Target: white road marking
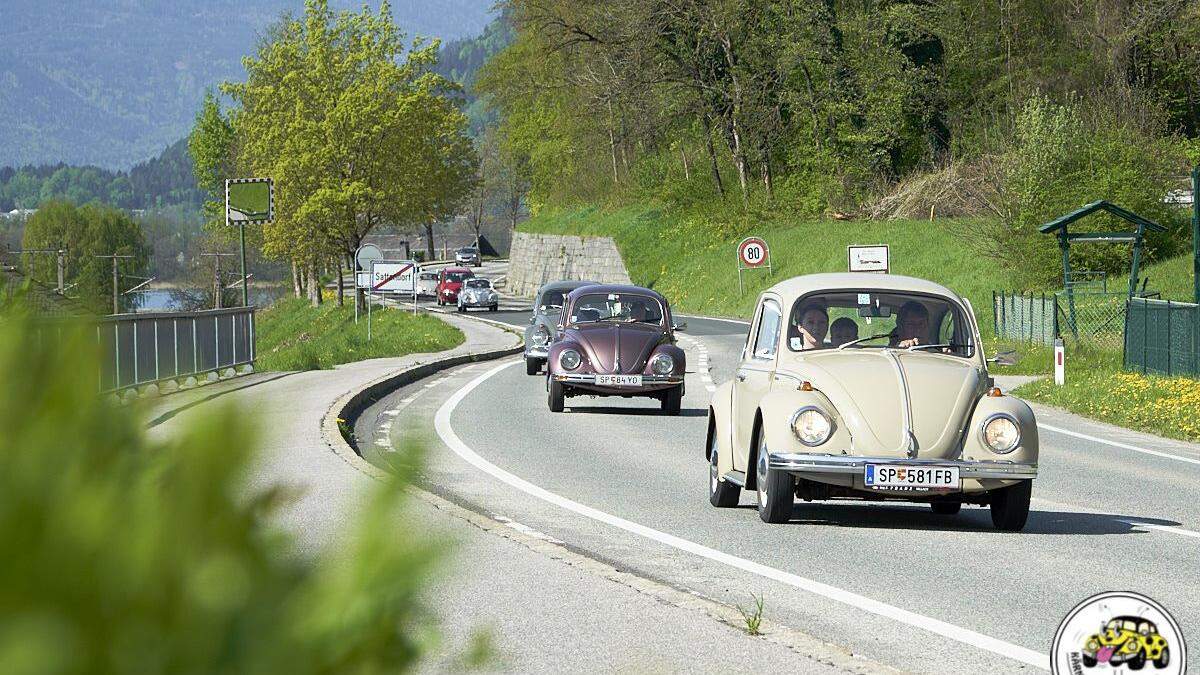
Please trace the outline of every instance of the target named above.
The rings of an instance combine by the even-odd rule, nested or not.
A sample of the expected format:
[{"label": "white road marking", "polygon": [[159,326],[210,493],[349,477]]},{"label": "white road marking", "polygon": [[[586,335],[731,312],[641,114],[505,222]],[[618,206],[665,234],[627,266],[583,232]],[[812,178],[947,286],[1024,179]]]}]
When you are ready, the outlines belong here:
[{"label": "white road marking", "polygon": [[493,514],[493,519],[515,530],[532,537],[549,542],[559,544],[564,543],[557,539],[528,526],[500,515]]},{"label": "white road marking", "polygon": [[525,480],[490,463],[465,445],[452,428],[450,418],[457,405],[472,391],[489,378],[522,361],[512,360],[501,364],[479,375],[448,398],[435,414],[435,429],[442,441],[453,451],[470,464],[499,480],[525,493],[559,507],[591,519],[691,554],[794,587],[844,604],[1042,669],[1049,670],[1049,659],[1046,654],[979,633],[975,631],[887,604],[864,596],[739,557],[618,517],[558,495]]},{"label": "white road marking", "polygon": [[1136,452],[1192,464],[1200,465],[1200,458],[1192,458],[1148,449],[1116,441],[1109,440],[1041,423],[1038,423],[1038,427],[1045,430],[1085,440],[1103,444]]},{"label": "white road marking", "polygon": [[1118,521],[1134,526],[1141,527],[1153,530],[1158,530],[1184,536],[1196,538],[1200,538],[1200,532],[1197,532],[1181,528],[1151,523],[1137,519],[1133,519],[1117,518]]}]

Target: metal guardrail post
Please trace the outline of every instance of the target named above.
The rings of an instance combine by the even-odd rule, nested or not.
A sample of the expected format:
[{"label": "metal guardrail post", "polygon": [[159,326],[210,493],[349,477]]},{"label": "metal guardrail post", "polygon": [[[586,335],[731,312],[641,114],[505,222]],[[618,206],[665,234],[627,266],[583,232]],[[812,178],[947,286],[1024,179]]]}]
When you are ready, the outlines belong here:
[{"label": "metal guardrail post", "polygon": [[238,354],[237,326],[239,315],[234,314],[231,318],[233,357],[233,363],[236,365],[238,361],[237,352]]},{"label": "metal guardrail post", "polygon": [[199,373],[198,360],[198,351],[197,328],[197,321],[195,315],[192,318],[192,334],[193,356],[193,373]]},{"label": "metal guardrail post", "polygon": [[160,379],[160,363],[159,365],[160,356],[158,322],[157,320],[153,320],[154,324],[154,339],[155,347],[154,345],[155,361],[155,379],[156,381]]},{"label": "metal guardrail post", "polygon": [[219,371],[220,367],[219,348],[219,317],[214,316],[214,346],[215,350],[214,357],[214,370]]},{"label": "metal guardrail post", "polygon": [[137,321],[135,318],[131,323],[133,342],[133,385],[136,386],[140,383],[138,356],[138,328]]},{"label": "metal guardrail post", "polygon": [[178,346],[179,348],[178,335],[178,319],[172,319],[173,327],[173,339],[174,361],[174,366],[173,375],[178,378],[179,375],[179,353]]},{"label": "metal guardrail post", "polygon": [[120,357],[119,323],[114,322],[113,326],[114,330],[114,348],[115,360],[114,383],[114,389],[119,389],[121,380]]}]

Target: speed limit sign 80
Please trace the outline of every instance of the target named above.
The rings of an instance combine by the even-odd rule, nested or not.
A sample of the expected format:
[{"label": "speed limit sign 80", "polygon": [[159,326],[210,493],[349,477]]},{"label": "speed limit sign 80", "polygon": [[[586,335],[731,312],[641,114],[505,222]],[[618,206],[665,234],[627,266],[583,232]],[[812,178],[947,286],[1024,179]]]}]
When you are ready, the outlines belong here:
[{"label": "speed limit sign 80", "polygon": [[768,248],[766,242],[760,238],[756,237],[748,237],[739,244],[738,251],[739,262],[746,267],[757,267],[766,263],[768,258]]}]

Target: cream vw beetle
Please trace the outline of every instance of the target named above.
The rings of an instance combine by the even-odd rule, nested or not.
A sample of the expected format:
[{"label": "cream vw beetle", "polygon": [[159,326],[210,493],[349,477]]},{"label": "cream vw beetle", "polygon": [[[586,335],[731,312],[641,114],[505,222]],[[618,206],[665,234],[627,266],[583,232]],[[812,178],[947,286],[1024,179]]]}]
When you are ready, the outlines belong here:
[{"label": "cream vw beetle", "polygon": [[737,506],[741,489],[755,490],[760,517],[767,522],[784,522],[790,517],[796,496],[806,501],[833,499],[927,502],[936,514],[955,515],[963,503],[989,505],[994,526],[1003,530],[1022,530],[1028,515],[1032,481],[1037,475],[1038,439],[1034,415],[1024,401],[1003,395],[990,378],[970,305],[946,287],[916,278],[862,273],[808,275],[781,282],[760,296],[736,376],[717,389],[710,404],[706,455],[710,463],[709,497],[715,507]]}]

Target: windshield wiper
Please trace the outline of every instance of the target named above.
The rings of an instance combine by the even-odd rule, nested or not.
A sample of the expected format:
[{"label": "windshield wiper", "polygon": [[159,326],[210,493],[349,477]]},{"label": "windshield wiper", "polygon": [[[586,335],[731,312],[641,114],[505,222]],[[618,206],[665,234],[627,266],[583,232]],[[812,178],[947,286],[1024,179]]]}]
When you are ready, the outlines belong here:
[{"label": "windshield wiper", "polygon": [[954,343],[940,343],[938,344],[920,344],[905,348],[909,351],[913,351],[925,349],[936,348],[964,349],[969,348],[969,345]]},{"label": "windshield wiper", "polygon": [[857,345],[863,342],[887,337],[888,338],[893,337],[893,332],[883,334],[879,334],[861,338],[841,344],[837,349],[841,350],[851,346]]}]

